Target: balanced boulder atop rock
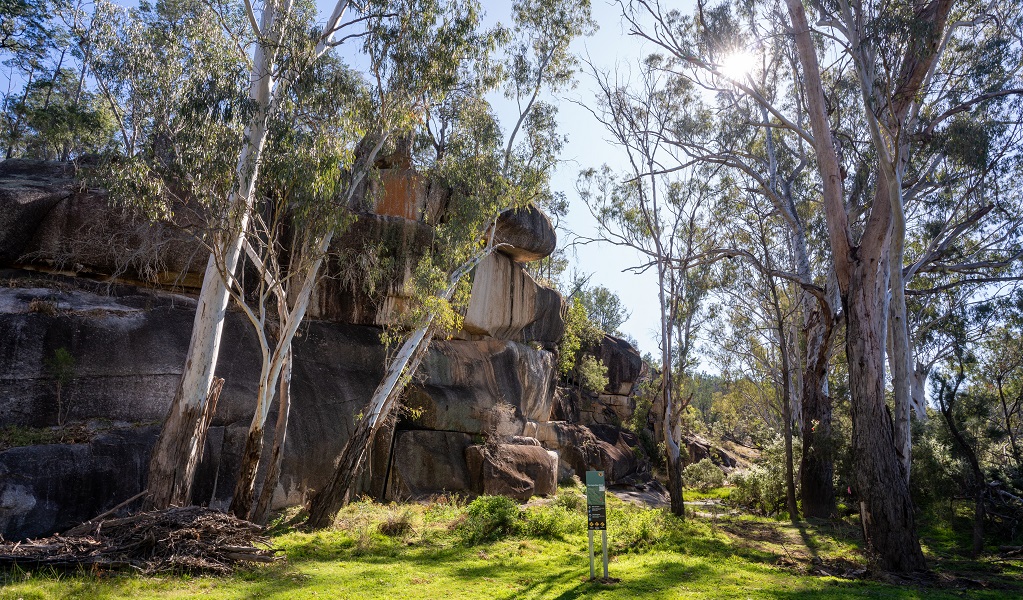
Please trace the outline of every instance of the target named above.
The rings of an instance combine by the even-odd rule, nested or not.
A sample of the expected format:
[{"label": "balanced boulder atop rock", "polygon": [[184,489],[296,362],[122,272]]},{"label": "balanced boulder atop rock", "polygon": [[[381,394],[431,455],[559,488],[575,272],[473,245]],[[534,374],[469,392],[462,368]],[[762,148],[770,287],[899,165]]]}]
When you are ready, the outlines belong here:
[{"label": "balanced boulder atop rock", "polygon": [[498,218],[494,235],[494,242],[504,244],[500,251],[510,256],[518,262],[529,262],[541,259],[551,255],[557,247],[557,236],[553,225],[548,217],[536,205],[531,204],[525,207],[504,213]]}]

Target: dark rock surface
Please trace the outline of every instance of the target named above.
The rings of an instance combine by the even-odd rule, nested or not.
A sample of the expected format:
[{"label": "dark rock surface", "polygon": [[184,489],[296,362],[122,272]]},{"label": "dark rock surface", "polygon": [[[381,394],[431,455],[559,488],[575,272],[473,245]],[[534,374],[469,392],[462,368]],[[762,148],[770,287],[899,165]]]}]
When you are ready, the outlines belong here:
[{"label": "dark rock surface", "polygon": [[498,218],[494,238],[495,243],[509,244],[498,251],[508,255],[518,262],[530,262],[550,256],[555,250],[557,245],[557,237],[555,229],[548,216],[534,205],[531,204],[520,209],[504,213]]},{"label": "dark rock surface", "polygon": [[38,163],[34,161],[9,160],[0,163],[0,266],[12,264],[27,252],[27,246],[34,232],[54,207],[72,194],[71,166],[58,163]]},{"label": "dark rock surface", "polygon": [[509,496],[524,502],[534,495],[551,495],[557,492],[558,455],[538,445],[499,444],[492,446],[475,445],[465,448],[465,458],[468,468],[471,489],[476,493],[480,494]]},{"label": "dark rock surface", "polygon": [[583,478],[586,470],[603,470],[608,485],[619,483],[649,479],[649,465],[638,457],[635,448],[639,445],[635,435],[612,426],[594,425],[587,426],[560,421],[552,421],[538,425],[537,438],[548,448],[557,451],[561,459],[559,479],[566,479],[574,475]]},{"label": "dark rock surface", "polygon": [[152,426],[105,432],[82,444],[55,444],[12,448],[0,453],[0,533],[8,540],[36,537],[64,530],[89,519],[135,495],[142,487],[148,465],[149,451],[157,436],[158,428]]},{"label": "dark rock surface", "polygon": [[608,369],[608,378],[609,382],[606,391],[611,394],[628,395],[631,391],[633,386],[643,374],[644,364],[638,351],[627,341],[611,335],[605,335],[602,339],[597,356]]},{"label": "dark rock surface", "polygon": [[527,421],[547,421],[550,415],[553,390],[554,357],[551,353],[514,342],[487,341],[436,341],[421,367],[424,380],[412,389],[406,401],[408,407],[423,412],[412,421],[416,427],[473,434],[508,436],[523,435]]},{"label": "dark rock surface", "polygon": [[396,431],[390,472],[384,497],[388,500],[403,501],[422,498],[439,493],[466,493],[470,491],[470,474],[464,457],[466,450],[472,443],[472,436],[459,432],[416,430]]},{"label": "dark rock surface", "polygon": [[[45,428],[57,424],[54,382],[45,365],[58,349],[65,348],[75,360],[73,377],[65,388],[63,397],[72,402],[71,421],[101,419],[157,424],[163,419],[178,379],[190,333],[194,304],[189,298],[131,287],[73,286],[74,278],[51,279],[52,286],[40,287],[40,278],[22,276],[0,292],[0,424]],[[295,367],[292,385],[293,404],[277,505],[302,503],[310,490],[321,488],[358,415],[382,376],[385,354],[376,327],[310,321],[295,342]],[[551,353],[511,341],[452,341],[437,341],[424,361],[418,397],[429,398],[430,409],[422,415],[437,429],[461,429],[458,439],[495,430],[518,436],[528,421],[548,419],[554,364]],[[260,357],[248,323],[242,315],[231,312],[225,325],[224,349],[216,372],[226,380],[193,493],[196,502],[223,505],[231,492],[255,394],[254,383]],[[23,515],[25,501],[4,510],[0,533],[11,540],[25,531],[50,533],[55,524],[39,510]],[[27,489],[50,489],[61,474],[41,467],[44,461],[24,461],[17,471],[24,480],[36,482]],[[141,482],[123,493],[73,499],[87,519],[102,511],[110,495],[128,497],[141,489]],[[431,480],[436,492],[456,488],[456,482],[433,479],[416,480],[410,475],[403,485],[414,493],[426,493]],[[106,478],[107,472],[84,458],[79,470],[83,477]],[[141,443],[123,448],[125,455],[146,463]],[[50,452],[50,445],[19,449],[19,453]],[[276,407],[271,407],[267,435],[271,435]],[[464,462],[461,447],[453,456]],[[383,460],[373,468],[388,468]]]}]

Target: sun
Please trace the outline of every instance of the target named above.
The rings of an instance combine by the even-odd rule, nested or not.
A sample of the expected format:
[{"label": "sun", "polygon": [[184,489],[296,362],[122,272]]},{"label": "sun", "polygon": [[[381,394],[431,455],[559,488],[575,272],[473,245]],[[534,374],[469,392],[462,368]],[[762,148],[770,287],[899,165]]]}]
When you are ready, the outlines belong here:
[{"label": "sun", "polygon": [[755,58],[753,54],[745,51],[736,51],[725,56],[718,66],[718,70],[721,74],[730,79],[736,81],[743,81],[746,77],[753,69],[755,65]]}]

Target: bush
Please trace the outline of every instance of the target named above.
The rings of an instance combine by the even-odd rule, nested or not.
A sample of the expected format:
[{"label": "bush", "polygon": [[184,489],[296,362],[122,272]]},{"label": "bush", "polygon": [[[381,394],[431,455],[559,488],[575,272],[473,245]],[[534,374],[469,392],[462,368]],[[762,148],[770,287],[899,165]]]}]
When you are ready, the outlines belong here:
[{"label": "bush", "polygon": [[583,511],[585,503],[583,495],[574,491],[560,491],[554,500],[553,505],[562,507],[570,512],[575,511]]},{"label": "bush", "polygon": [[685,487],[702,491],[707,491],[713,488],[720,487],[724,482],[725,477],[723,471],[711,462],[708,458],[705,458],[696,463],[688,465],[684,470],[682,476]]},{"label": "bush", "polygon": [[458,526],[459,534],[466,544],[474,544],[498,539],[512,533],[519,515],[519,508],[515,500],[502,496],[480,496],[471,502],[465,510],[465,520]]},{"label": "bush", "polygon": [[553,504],[548,506],[534,507],[527,510],[525,514],[525,520],[521,527],[524,534],[531,537],[548,539],[561,538],[570,528],[571,514],[565,507]]}]

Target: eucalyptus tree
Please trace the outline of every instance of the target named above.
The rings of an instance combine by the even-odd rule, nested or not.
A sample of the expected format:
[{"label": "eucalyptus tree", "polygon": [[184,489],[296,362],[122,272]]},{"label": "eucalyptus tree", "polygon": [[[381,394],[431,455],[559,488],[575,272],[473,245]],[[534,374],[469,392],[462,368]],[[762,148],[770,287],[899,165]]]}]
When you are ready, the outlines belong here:
[{"label": "eucalyptus tree", "polygon": [[[414,293],[419,305],[405,315],[408,331],[336,462],[333,473],[324,488],[313,498],[307,523],[311,527],[328,527],[341,507],[349,501],[352,484],[362,469],[368,452],[381,428],[397,411],[399,395],[417,368],[435,334],[456,331],[462,318],[454,309],[467,300],[468,289],[461,279],[501,245],[494,242],[496,219],[504,212],[534,202],[544,205],[555,197],[549,190],[549,178],[562,144],[555,119],[556,108],[539,100],[542,93],[561,90],[573,78],[575,59],[568,49],[572,40],[593,30],[588,1],[572,2],[565,0],[525,0],[512,4],[513,25],[509,33],[496,32],[493,40],[507,42],[505,79],[487,72],[491,61],[485,54],[466,64],[475,68],[461,71],[463,86],[454,85],[449,103],[442,95],[436,103],[423,105],[427,118],[418,138],[421,148],[435,159],[431,175],[445,184],[450,193],[446,221],[435,228],[435,247],[416,268]],[[516,101],[515,123],[505,138],[484,94],[493,86],[503,84],[508,98]]]},{"label": "eucalyptus tree", "polygon": [[[1018,68],[1011,55],[1013,28],[1019,14],[1006,4],[960,5],[952,15],[953,1],[898,6],[845,2],[811,4],[821,37],[812,37],[805,6],[795,0],[787,0],[785,13],[777,5],[741,5],[738,10],[748,20],[761,24],[771,39],[784,42],[794,71],[789,101],[774,101],[746,79],[733,79],[734,86],[767,112],[765,126],[790,132],[812,150],[837,288],[842,302],[852,389],[853,441],[857,487],[861,495],[861,513],[867,540],[885,568],[911,570],[923,567],[906,480],[909,442],[908,332],[903,301],[906,188],[913,185],[909,165],[926,165],[936,149],[920,145],[922,134],[948,129],[951,118],[965,110],[1004,103],[1017,92]],[[718,69],[702,47],[685,42],[693,20],[664,8],[655,0],[634,0],[625,8],[632,32],[661,47],[681,62],[714,72]],[[889,338],[896,418],[892,429],[885,407],[885,351]],[[1000,52],[988,53],[988,65],[980,61],[967,39],[986,31]],[[752,38],[747,45],[759,49],[767,35]],[[708,10],[701,4],[698,18]],[[828,57],[823,69],[819,56]]]},{"label": "eucalyptus tree", "polygon": [[681,439],[681,414],[685,407],[684,399],[676,391],[675,377],[684,378],[692,366],[694,345],[703,301],[709,284],[701,269],[707,265],[708,232],[709,188],[698,180],[707,173],[691,173],[664,165],[675,165],[663,142],[664,132],[679,105],[696,101],[691,86],[663,76],[661,57],[654,55],[640,63],[637,85],[618,75],[591,69],[598,88],[597,107],[590,112],[605,127],[627,166],[623,173],[617,173],[607,166],[582,172],[578,186],[579,193],[598,225],[597,237],[580,239],[584,243],[600,241],[630,248],[639,252],[642,262],[634,271],[657,270],[662,375],[660,392],[663,404],[662,426],[668,469],[672,513],[684,516]]},{"label": "eucalyptus tree", "polygon": [[[787,322],[801,342],[794,345],[789,368],[792,380],[791,409],[806,438],[802,448],[801,469],[804,510],[811,516],[830,516],[835,510],[830,449],[831,402],[827,392],[827,365],[831,353],[833,325],[838,304],[834,286],[826,286],[831,268],[830,261],[818,251],[821,215],[814,200],[811,147],[799,136],[774,122],[773,105],[792,107],[792,122],[806,118],[799,97],[792,53],[782,37],[769,35],[755,18],[756,8],[702,7],[692,19],[673,12],[666,18],[656,4],[638,2],[626,7],[625,17],[636,35],[647,36],[665,55],[658,67],[667,78],[699,91],[691,102],[679,103],[658,135],[676,165],[697,164],[713,166],[716,177],[725,177],[779,216],[786,233],[782,237],[795,264],[786,273],[790,281],[799,285],[799,319]],[[719,255],[752,258],[742,248],[719,246]],[[644,30],[640,18],[649,11],[655,23],[650,34]],[[750,47],[758,49],[757,56],[744,51]]]}]

